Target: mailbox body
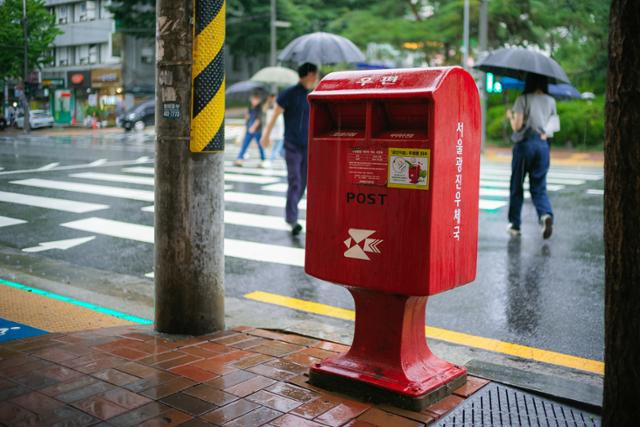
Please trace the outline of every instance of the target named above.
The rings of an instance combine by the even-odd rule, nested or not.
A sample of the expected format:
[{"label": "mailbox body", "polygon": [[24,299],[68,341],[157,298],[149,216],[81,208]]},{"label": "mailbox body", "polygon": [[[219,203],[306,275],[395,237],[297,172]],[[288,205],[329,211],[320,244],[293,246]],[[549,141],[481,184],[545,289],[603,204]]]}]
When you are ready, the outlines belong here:
[{"label": "mailbox body", "polygon": [[471,76],[459,67],[339,72],[327,75],[309,96],[310,114],[306,250],[305,269],[308,274],[334,283],[388,293],[416,296],[432,295],[472,281],[475,277],[477,253],[480,138],[480,112],[477,88]]}]

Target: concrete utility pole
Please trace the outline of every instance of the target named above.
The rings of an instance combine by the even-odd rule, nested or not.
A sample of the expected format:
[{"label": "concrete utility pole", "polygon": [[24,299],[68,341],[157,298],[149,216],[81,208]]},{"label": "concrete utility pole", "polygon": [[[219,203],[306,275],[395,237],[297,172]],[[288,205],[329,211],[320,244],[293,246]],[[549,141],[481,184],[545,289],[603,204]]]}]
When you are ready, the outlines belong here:
[{"label": "concrete utility pole", "polygon": [[[224,40],[224,0],[157,0],[157,42],[155,200],[155,326],[159,332],[196,335],[224,329],[224,264],[223,187],[224,183],[223,154],[218,151],[224,147],[224,69],[222,47]],[[198,88],[198,92],[192,94],[192,88]]]},{"label": "concrete utility pole", "polygon": [[276,22],[277,16],[276,12],[277,2],[276,0],[271,0],[270,21],[270,66],[276,66],[277,59],[276,56]]},{"label": "concrete utility pole", "polygon": [[28,133],[30,129],[29,112],[29,106],[27,94],[27,82],[29,75],[28,68],[28,24],[26,0],[22,0],[23,8],[23,35],[24,39],[23,44],[24,51],[23,88],[23,92],[22,101],[24,114],[23,117],[23,132]]},{"label": "concrete utility pole", "polygon": [[[487,52],[488,38],[488,0],[479,0],[479,29],[478,52],[478,57],[482,56]],[[486,134],[487,97],[486,79],[486,75],[484,72],[480,72],[480,88],[481,112],[482,116],[481,123],[481,149],[484,153]]]}]

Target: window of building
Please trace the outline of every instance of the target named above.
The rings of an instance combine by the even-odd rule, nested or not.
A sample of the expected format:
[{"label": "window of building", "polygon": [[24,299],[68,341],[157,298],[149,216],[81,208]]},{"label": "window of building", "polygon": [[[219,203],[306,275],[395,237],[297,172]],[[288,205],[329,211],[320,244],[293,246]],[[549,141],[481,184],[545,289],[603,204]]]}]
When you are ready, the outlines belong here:
[{"label": "window of building", "polygon": [[89,61],[88,59],[89,64],[95,64],[99,62],[99,46],[96,44],[90,44],[88,48],[88,55]]},{"label": "window of building", "polygon": [[56,8],[57,20],[58,24],[67,24],[69,19],[69,10],[67,5],[61,5]]},{"label": "window of building", "polygon": [[100,0],[99,15],[100,13],[99,18],[102,19],[111,19],[112,15],[110,11],[108,10],[108,6],[111,4],[111,0]]},{"label": "window of building", "polygon": [[142,46],[141,51],[141,58],[140,56],[141,63],[146,64],[153,64],[154,62],[154,47],[149,45],[145,45],[147,46]]},{"label": "window of building", "polygon": [[68,52],[68,48],[66,47],[58,47],[56,50],[56,62],[58,66],[65,66],[70,65],[69,63]]},{"label": "window of building", "polygon": [[77,64],[83,65],[89,63],[89,45],[81,45],[76,47],[76,52]]},{"label": "window of building", "polygon": [[120,58],[122,54],[123,36],[124,35],[120,32],[113,32],[115,33],[111,33],[111,57],[114,58]]},{"label": "window of building", "polygon": [[87,20],[95,20],[96,18],[96,2],[94,1],[87,1],[86,4],[86,12]]},{"label": "window of building", "polygon": [[49,66],[54,67],[56,66],[56,50],[57,49],[53,48],[47,51],[45,58]]}]

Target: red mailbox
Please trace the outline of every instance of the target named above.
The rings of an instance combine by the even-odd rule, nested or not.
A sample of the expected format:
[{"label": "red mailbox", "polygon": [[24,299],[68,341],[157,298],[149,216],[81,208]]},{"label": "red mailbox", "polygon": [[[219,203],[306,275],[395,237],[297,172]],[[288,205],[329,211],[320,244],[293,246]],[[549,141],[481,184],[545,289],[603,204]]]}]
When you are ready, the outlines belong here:
[{"label": "red mailbox", "polygon": [[465,382],[466,370],[434,357],[427,347],[424,333],[426,297],[472,281],[476,273],[480,137],[480,112],[477,88],[471,76],[460,67],[340,72],[328,74],[311,95],[305,271],[310,275],[347,287],[355,298],[356,322],[354,342],[348,353],[312,366],[310,380],[317,385],[362,391],[408,407],[419,408],[446,395],[451,388]]}]

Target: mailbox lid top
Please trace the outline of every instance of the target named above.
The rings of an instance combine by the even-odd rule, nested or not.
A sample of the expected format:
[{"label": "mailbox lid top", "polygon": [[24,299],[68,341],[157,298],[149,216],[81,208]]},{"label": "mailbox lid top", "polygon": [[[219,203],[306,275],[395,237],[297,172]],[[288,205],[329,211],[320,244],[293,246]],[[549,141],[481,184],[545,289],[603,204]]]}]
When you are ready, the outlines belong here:
[{"label": "mailbox lid top", "polygon": [[370,70],[333,72],[324,77],[308,98],[312,99],[348,95],[356,95],[366,96],[388,93],[389,95],[405,93],[420,94],[430,94],[436,91],[442,82],[450,73],[465,72],[461,67],[456,66],[452,67],[416,68]]}]

